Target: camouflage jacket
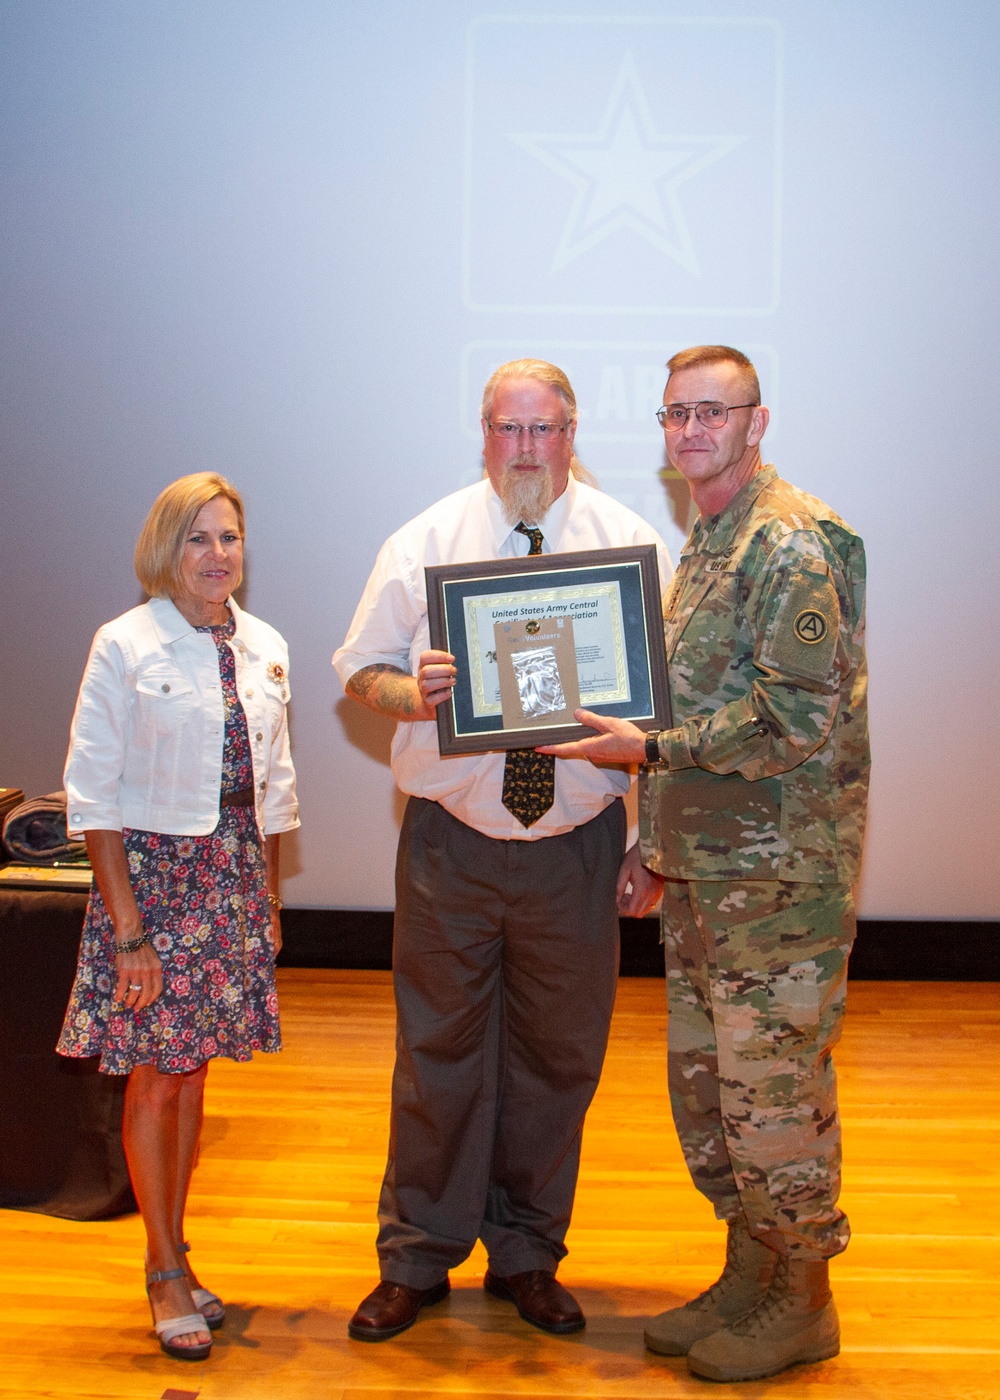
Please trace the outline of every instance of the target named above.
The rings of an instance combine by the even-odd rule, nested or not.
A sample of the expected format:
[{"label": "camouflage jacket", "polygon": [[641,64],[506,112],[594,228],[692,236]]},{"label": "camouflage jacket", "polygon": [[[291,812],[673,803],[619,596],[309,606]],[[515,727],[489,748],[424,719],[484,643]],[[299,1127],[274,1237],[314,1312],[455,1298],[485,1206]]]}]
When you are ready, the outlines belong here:
[{"label": "camouflage jacket", "polygon": [[685,545],[666,606],[665,623],[673,727],[660,734],[661,764],[644,772],[640,786],[640,843],[643,863],[667,877],[703,880],[765,879],[847,884],[857,876],[865,818],[869,767],[866,664],[864,646],[865,558],[861,538],[825,504],[780,479],[772,465],[759,472],[718,516],[697,520]]}]

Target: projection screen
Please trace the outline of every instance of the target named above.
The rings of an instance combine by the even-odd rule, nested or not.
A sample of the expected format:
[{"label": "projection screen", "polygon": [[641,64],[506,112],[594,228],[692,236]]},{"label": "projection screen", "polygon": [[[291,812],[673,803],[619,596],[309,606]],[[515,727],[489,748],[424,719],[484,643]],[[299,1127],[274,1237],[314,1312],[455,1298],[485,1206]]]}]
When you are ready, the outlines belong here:
[{"label": "projection screen", "polygon": [[656,524],[676,558],[689,522],[683,486],[659,479],[664,442],[654,419],[669,354],[688,343],[730,342],[755,358],[773,419],[764,447],[783,475],[833,504],[864,536],[869,552],[874,784],[860,912],[880,918],[997,918],[997,370],[997,8],[991,4],[875,0],[551,5],[530,16],[520,4],[346,4],[335,0],[5,0],[0,9],[2,140],[2,642],[0,782],[40,794],[58,788],[77,682],[96,626],[141,601],[130,558],[142,518],[160,487],[189,470],[219,469],[245,492],[249,568],[241,601],[284,633],[292,647],[292,738],[300,776],[303,828],[286,846],[285,902],[314,908],[389,909],[400,804],[387,764],[391,727],[344,699],[330,665],[382,540],[405,519],[481,474],[478,398],[491,368],[512,356],[544,356],[568,370],[581,400],[578,451],[606,491]]}]

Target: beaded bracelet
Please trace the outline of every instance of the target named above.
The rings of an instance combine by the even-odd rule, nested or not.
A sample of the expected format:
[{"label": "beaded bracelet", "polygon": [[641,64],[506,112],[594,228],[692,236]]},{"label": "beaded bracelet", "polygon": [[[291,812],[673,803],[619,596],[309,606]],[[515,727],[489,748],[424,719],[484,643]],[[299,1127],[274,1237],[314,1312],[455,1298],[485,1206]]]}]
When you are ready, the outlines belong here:
[{"label": "beaded bracelet", "polygon": [[149,938],[148,933],[143,932],[140,936],[115,944],[115,954],[128,954],[136,952],[143,946],[149,944]]}]

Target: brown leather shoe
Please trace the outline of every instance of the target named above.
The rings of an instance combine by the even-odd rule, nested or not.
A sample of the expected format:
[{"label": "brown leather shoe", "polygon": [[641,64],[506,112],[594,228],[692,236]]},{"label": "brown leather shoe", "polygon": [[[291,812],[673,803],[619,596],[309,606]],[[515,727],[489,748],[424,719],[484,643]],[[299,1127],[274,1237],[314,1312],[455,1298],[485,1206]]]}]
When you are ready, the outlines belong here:
[{"label": "brown leather shoe", "polygon": [[348,1325],[348,1334],[352,1339],[375,1342],[385,1340],[399,1334],[413,1325],[422,1307],[439,1302],[450,1293],[450,1280],[446,1277],[442,1282],[429,1289],[422,1290],[384,1280],[363,1300]]},{"label": "brown leather shoe", "polygon": [[543,1270],[532,1270],[505,1277],[498,1276],[488,1270],[484,1279],[484,1288],[494,1296],[514,1303],[522,1319],[540,1329],[560,1336],[585,1328],[585,1318],[572,1295],[558,1282],[553,1274]]}]

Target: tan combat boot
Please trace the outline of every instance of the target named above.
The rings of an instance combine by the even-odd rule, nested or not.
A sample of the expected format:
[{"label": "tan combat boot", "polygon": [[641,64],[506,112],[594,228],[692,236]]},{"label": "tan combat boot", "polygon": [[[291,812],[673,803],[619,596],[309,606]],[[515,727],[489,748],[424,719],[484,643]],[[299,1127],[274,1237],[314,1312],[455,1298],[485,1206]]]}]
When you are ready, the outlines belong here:
[{"label": "tan combat boot", "polygon": [[778,1256],[750,1235],[743,1215],[728,1223],[726,1263],[722,1275],[709,1289],[681,1307],[670,1309],[651,1319],[644,1333],[646,1347],[657,1353],[675,1356],[687,1354],[693,1344],[742,1317],[753,1309],[765,1294]]},{"label": "tan combat boot", "polygon": [[697,1376],[717,1381],[749,1381],[776,1374],[795,1364],[819,1362],[839,1353],[839,1321],[828,1283],[828,1261],[793,1260],[779,1255],[769,1289],[755,1308],[742,1318],[694,1344],[688,1354],[689,1369]]}]

